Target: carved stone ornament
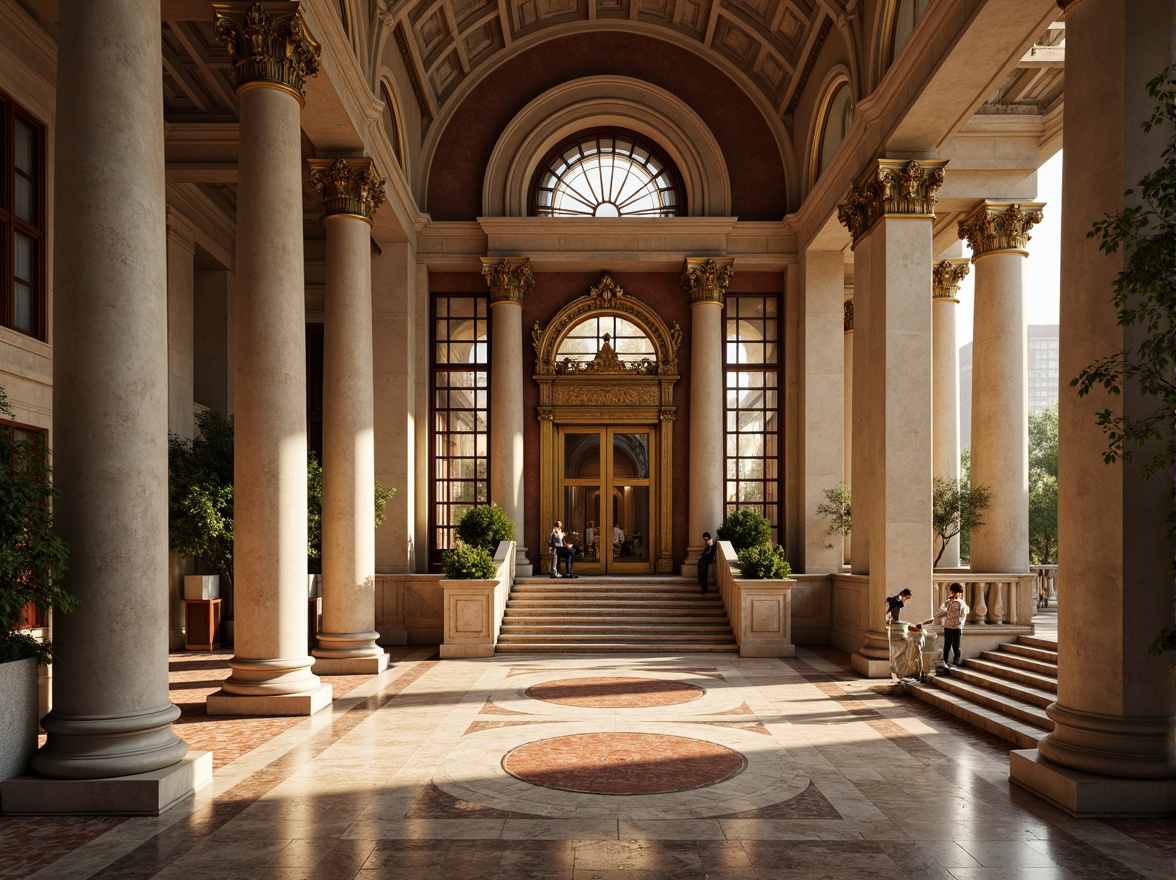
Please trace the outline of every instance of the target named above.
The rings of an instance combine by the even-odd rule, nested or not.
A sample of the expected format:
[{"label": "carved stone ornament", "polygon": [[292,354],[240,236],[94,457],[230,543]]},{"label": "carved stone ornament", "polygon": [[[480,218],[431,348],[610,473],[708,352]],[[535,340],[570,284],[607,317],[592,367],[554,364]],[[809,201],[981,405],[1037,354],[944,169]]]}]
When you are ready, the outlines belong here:
[{"label": "carved stone ornament", "polygon": [[499,258],[481,257],[482,272],[490,291],[490,306],[503,302],[513,302],[521,305],[527,292],[534,287],[535,281],[529,258],[523,257]]},{"label": "carved stone ornament", "polygon": [[310,182],[322,196],[325,216],[349,215],[364,219],[370,224],[375,210],[385,199],[384,180],[379,175],[370,159],[310,159],[309,164],[311,168]]},{"label": "carved stone ornament", "polygon": [[308,31],[298,2],[256,2],[247,5],[240,3],[213,3],[215,35],[226,46],[233,68],[234,83],[237,92],[254,85],[274,85],[292,92],[300,102],[304,101],[305,78],[318,75],[321,48]]},{"label": "carved stone ornament", "polygon": [[[677,376],[677,352],[685,336],[676,322],[667,327],[654,310],[640,301],[630,297],[606,274],[588,293],[565,306],[544,329],[537,321],[532,328],[532,342],[536,355],[536,375],[544,376],[598,372],[615,372],[630,376],[654,375]],[[593,361],[556,360],[556,355],[560,343],[571,328],[594,312],[623,315],[645,331],[654,347],[656,359],[645,358],[621,362],[607,341]]]},{"label": "carved stone ornament", "polygon": [[937,198],[936,194],[943,182],[946,161],[878,159],[865,176],[852,186],[845,202],[838,206],[838,220],[849,229],[854,247],[883,216],[922,216],[933,217]]},{"label": "carved stone ornament", "polygon": [[970,215],[958,224],[958,237],[967,241],[973,252],[973,258],[992,252],[1013,250],[1024,252],[1030,239],[1029,230],[1042,220],[1044,203],[1034,202],[1011,203],[985,201]]},{"label": "carved stone ornament", "polygon": [[691,303],[705,302],[724,303],[725,293],[734,274],[733,266],[734,258],[712,258],[688,257],[681,278],[684,289],[691,294]]},{"label": "carved stone ornament", "polygon": [[638,385],[626,385],[594,384],[590,385],[574,384],[554,386],[552,394],[552,403],[557,406],[593,406],[597,407],[638,406],[657,406],[659,401],[659,392],[656,384]]},{"label": "carved stone ornament", "polygon": [[960,283],[970,270],[968,259],[945,259],[933,265],[932,269],[933,279],[933,299],[943,299],[958,302],[957,297]]},{"label": "carved stone ornament", "polygon": [[854,327],[854,301],[851,299],[846,299],[843,305],[843,329],[845,333],[853,332]]}]

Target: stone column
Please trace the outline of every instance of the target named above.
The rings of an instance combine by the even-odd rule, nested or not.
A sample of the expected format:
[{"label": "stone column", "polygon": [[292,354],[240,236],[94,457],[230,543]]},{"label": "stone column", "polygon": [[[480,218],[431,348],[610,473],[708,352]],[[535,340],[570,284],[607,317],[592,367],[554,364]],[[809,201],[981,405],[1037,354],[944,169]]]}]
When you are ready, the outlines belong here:
[{"label": "stone column", "polygon": [[[855,254],[855,421],[863,430],[855,433],[854,529],[860,540],[858,510],[865,509],[869,583],[862,619],[868,624],[865,645],[851,659],[855,669],[871,676],[889,675],[884,619],[886,597],[908,587],[915,593],[906,616],[910,621],[929,616],[932,573],[927,537],[931,534],[932,441],[931,436],[932,361],[931,278],[927,268],[931,263],[935,194],[942,183],[944,161],[878,159],[852,189],[848,201],[838,208],[839,219],[851,230]],[[855,552],[854,571],[862,566]]]},{"label": "stone column", "polygon": [[972,388],[971,484],[989,487],[992,503],[983,515],[984,524],[971,533],[971,567],[974,572],[1018,573],[1028,571],[1028,440],[1027,333],[1022,276],[1029,230],[1042,219],[1042,203],[986,202],[959,224],[959,236],[969,242],[976,267]]},{"label": "stone column", "polygon": [[516,552],[515,563],[516,576],[530,576],[534,570],[528,558],[524,528],[526,495],[524,469],[523,340],[522,307],[525,295],[536,283],[527,257],[494,258],[482,257],[482,273],[490,290],[490,306],[492,314],[491,347],[491,475],[490,496],[492,502],[498,504],[515,525]]},{"label": "stone column", "polygon": [[369,159],[310,159],[312,185],[323,195],[324,221],[327,229],[323,375],[322,622],[312,671],[317,674],[357,674],[382,672],[389,664],[388,654],[376,644],[375,595],[374,427],[370,229],[374,210],[384,201],[384,183]]},{"label": "stone column", "polygon": [[[1145,648],[1173,618],[1172,537],[1165,532],[1172,501],[1172,469],[1141,481],[1140,469],[1168,437],[1136,452],[1130,462],[1103,463],[1108,440],[1093,414],[1105,408],[1140,419],[1157,411],[1160,399],[1141,396],[1135,382],[1125,382],[1122,395],[1111,395],[1099,386],[1083,399],[1064,381],[1059,394],[1059,566],[1066,599],[1059,606],[1058,698],[1046,711],[1056,725],[1035,750],[1015,751],[1010,756],[1010,780],[1073,815],[1114,816],[1170,815],[1176,811],[1176,694],[1171,656],[1148,656]],[[1087,1],[1067,5],[1067,67],[1061,249],[1061,377],[1073,377],[1096,360],[1139,345],[1149,334],[1144,326],[1119,327],[1111,286],[1125,266],[1123,253],[1101,254],[1098,240],[1085,236],[1096,221],[1139,202],[1138,180],[1162,165],[1161,151],[1173,138],[1172,121],[1145,134],[1140,127],[1157,103],[1147,92],[1147,81],[1172,62],[1170,37],[1176,24],[1176,12],[1169,0]]]},{"label": "stone column", "polygon": [[[933,473],[935,477],[958,483],[960,472],[959,425],[959,379],[956,322],[959,284],[969,271],[968,260],[961,258],[940,260],[933,267],[933,421]],[[960,565],[959,538],[958,534],[949,541],[936,567],[954,568]],[[939,540],[934,539],[933,555],[939,552]]]},{"label": "stone column", "polygon": [[805,251],[801,256],[800,374],[801,379],[800,410],[801,497],[803,508],[801,519],[802,542],[799,551],[799,570],[811,574],[841,571],[842,535],[829,532],[829,520],[817,513],[817,507],[826,502],[825,492],[834,488],[843,480],[843,429],[844,353],[833,343],[844,322],[844,263],[842,251]]},{"label": "stone column", "polygon": [[724,383],[722,347],[724,343],[723,312],[725,294],[733,274],[734,258],[688,257],[681,278],[684,287],[691,297],[691,358],[688,520],[689,528],[687,555],[680,570],[684,576],[693,576],[703,545],[702,535],[705,530],[714,534],[724,518],[725,449],[724,444]]},{"label": "stone column", "polygon": [[[843,480],[852,498],[853,409],[854,331],[854,299],[850,296],[843,300],[843,472]],[[843,562],[851,562],[853,552],[852,533],[843,537]],[[851,518],[853,508],[851,503]]]},{"label": "stone column", "polygon": [[[65,585],[80,601],[76,612],[55,616],[54,708],[42,721],[48,741],[32,758],[32,769],[43,776],[74,781],[68,785],[26,777],[3,784],[5,813],[52,812],[158,813],[211,779],[211,753],[190,754],[170,726],[180,713],[168,698],[168,545],[167,522],[168,331],[163,109],[159,63],[161,49],[158,2],[128,0],[117,4],[78,4],[58,24],[58,46],[55,177],[54,380],[53,399],[54,481],[62,496],[55,508],[56,528],[71,550]],[[110,108],[117,108],[117,124],[110,124]]]},{"label": "stone column", "polygon": [[331,703],[331,689],[312,674],[307,648],[307,474],[303,220],[300,124],[304,77],[317,73],[319,48],[307,31],[297,3],[215,4],[217,37],[228,47],[240,103],[237,223],[237,296],[235,310],[235,531],[234,538],[235,654],[222,690],[208,697],[209,714],[311,714]]}]

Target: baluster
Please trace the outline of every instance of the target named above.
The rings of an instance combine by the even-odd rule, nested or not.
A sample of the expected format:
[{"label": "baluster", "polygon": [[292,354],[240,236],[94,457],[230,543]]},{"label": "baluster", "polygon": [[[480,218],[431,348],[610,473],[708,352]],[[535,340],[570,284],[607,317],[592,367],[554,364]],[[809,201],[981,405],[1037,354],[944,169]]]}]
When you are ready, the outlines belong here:
[{"label": "baluster", "polygon": [[985,593],[987,585],[984,581],[976,582],[976,600],[973,607],[976,615],[976,622],[981,624],[986,623],[987,609]]},{"label": "baluster", "polygon": [[991,583],[991,590],[990,597],[992,601],[989,610],[989,622],[998,625],[1003,622],[1004,606],[1003,596],[1004,592],[1004,582],[1000,581]]}]

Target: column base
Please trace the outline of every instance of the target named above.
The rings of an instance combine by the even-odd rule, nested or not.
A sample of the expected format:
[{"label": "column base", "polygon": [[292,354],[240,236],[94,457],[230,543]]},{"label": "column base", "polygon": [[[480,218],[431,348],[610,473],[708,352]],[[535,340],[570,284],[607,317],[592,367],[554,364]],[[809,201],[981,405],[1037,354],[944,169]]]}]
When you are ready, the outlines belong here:
[{"label": "column base", "polygon": [[891,671],[889,659],[878,659],[865,656],[859,653],[851,654],[851,668],[856,672],[868,678],[889,678]]},{"label": "column base", "polygon": [[687,547],[686,555],[680,569],[681,576],[686,577],[697,577],[697,564],[704,546],[700,545]]},{"label": "column base", "polygon": [[309,716],[330,705],[333,698],[333,688],[329,683],[320,685],[302,693],[286,694],[244,695],[228,693],[223,689],[209,696],[206,703],[207,715],[286,716]]},{"label": "column base", "polygon": [[118,777],[78,780],[64,780],[32,775],[19,776],[0,783],[0,815],[76,815],[80,814],[157,816],[184,800],[213,779],[212,751],[193,751],[175,764],[154,771]]},{"label": "column base", "polygon": [[382,651],[374,655],[355,657],[346,657],[316,658],[311,670],[315,675],[344,675],[377,674],[389,668],[390,659],[388,654]]},{"label": "column base", "polygon": [[516,546],[515,563],[515,578],[533,576],[534,568],[527,555],[528,551],[526,547]]},{"label": "column base", "polygon": [[1050,803],[1076,818],[1122,817],[1129,818],[1168,817],[1176,813],[1176,779],[1136,779],[1106,776],[1075,770],[1052,762],[1042,757],[1037,749],[1011,751],[1009,779],[1016,786]]}]

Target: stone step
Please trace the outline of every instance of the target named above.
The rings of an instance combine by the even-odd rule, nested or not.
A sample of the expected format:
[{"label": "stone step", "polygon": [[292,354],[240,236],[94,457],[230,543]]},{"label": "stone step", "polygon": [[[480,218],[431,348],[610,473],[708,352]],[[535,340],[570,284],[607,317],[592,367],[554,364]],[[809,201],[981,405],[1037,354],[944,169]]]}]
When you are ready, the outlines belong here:
[{"label": "stone step", "polygon": [[957,696],[979,707],[1010,718],[1022,723],[1045,729],[1052,729],[1052,723],[1046,714],[1043,707],[1029,703],[1017,698],[989,690],[984,687],[969,683],[949,675],[934,677],[933,683],[935,687]]},{"label": "stone step", "polygon": [[1019,642],[1001,644],[1000,649],[1003,652],[1033,659],[1052,664],[1056,667],[1058,660],[1058,655],[1056,647],[1049,649],[1030,645]]},{"label": "stone step", "polygon": [[1053,729],[1053,723],[1046,718],[1047,727],[1017,719],[977,704],[962,694],[946,690],[939,686],[939,678],[935,677],[934,684],[907,683],[906,688],[915,697],[977,727],[1002,738],[1020,748],[1036,748],[1038,741]]},{"label": "stone step", "polygon": [[668,633],[680,637],[692,637],[696,634],[709,634],[722,635],[728,638],[732,637],[732,629],[728,624],[659,626],[655,624],[632,623],[620,625],[612,624],[601,625],[561,622],[544,625],[535,625],[504,621],[500,636],[519,634],[558,634],[563,635],[600,634],[622,636],[648,634],[659,638]]},{"label": "stone step", "polygon": [[[570,644],[584,642],[601,642],[600,634],[555,633],[548,631],[531,634],[502,633],[499,638],[499,643],[523,643],[535,641],[558,641]],[[683,633],[668,630],[663,632],[612,632],[607,634],[607,641],[618,643],[677,642],[685,641]],[[726,642],[734,643],[732,633],[689,633],[689,640],[705,643]]]},{"label": "stone step", "polygon": [[965,683],[988,691],[997,695],[1006,696],[1043,709],[1056,700],[1056,680],[1053,691],[1017,682],[980,669],[970,661],[964,668],[952,669],[948,675],[937,676],[936,681],[942,679]]},{"label": "stone step", "polygon": [[511,609],[523,609],[546,608],[557,609],[562,613],[570,613],[581,610],[604,609],[614,608],[625,609],[627,613],[661,610],[686,610],[695,609],[707,611],[722,611],[724,607],[720,601],[713,601],[677,599],[650,600],[619,597],[602,599],[580,596],[562,596],[547,598],[509,599],[506,608]]},{"label": "stone step", "polygon": [[1057,678],[1057,664],[1044,662],[1005,651],[983,651],[979,658],[1019,669],[1032,671],[1042,675]]},{"label": "stone step", "polygon": [[1058,644],[1057,640],[1038,636],[1023,636],[1018,636],[1018,641],[1022,644],[1037,648],[1041,648],[1052,651],[1056,653],[1058,649]]},{"label": "stone step", "polygon": [[1057,689],[1057,676],[1045,675],[1016,667],[1009,666],[1003,663],[978,658],[966,661],[965,671],[972,670],[1032,687],[1056,695]]},{"label": "stone step", "polygon": [[[595,613],[571,616],[553,614],[538,610],[519,613],[509,610],[504,617],[503,624],[538,625],[562,625],[571,622],[576,624],[609,626],[622,625],[633,620],[632,616],[621,612],[613,613]],[[643,621],[650,624],[671,626],[682,625],[728,625],[728,619],[724,613],[701,612],[696,614],[646,614],[642,616]]]},{"label": "stone step", "polygon": [[623,654],[627,653],[660,654],[738,653],[738,646],[733,643],[727,644],[700,644],[691,642],[646,644],[639,643],[600,641],[601,642],[569,644],[556,642],[512,643],[499,643],[496,649],[497,653],[511,654],[559,653],[575,654],[596,653]]}]

